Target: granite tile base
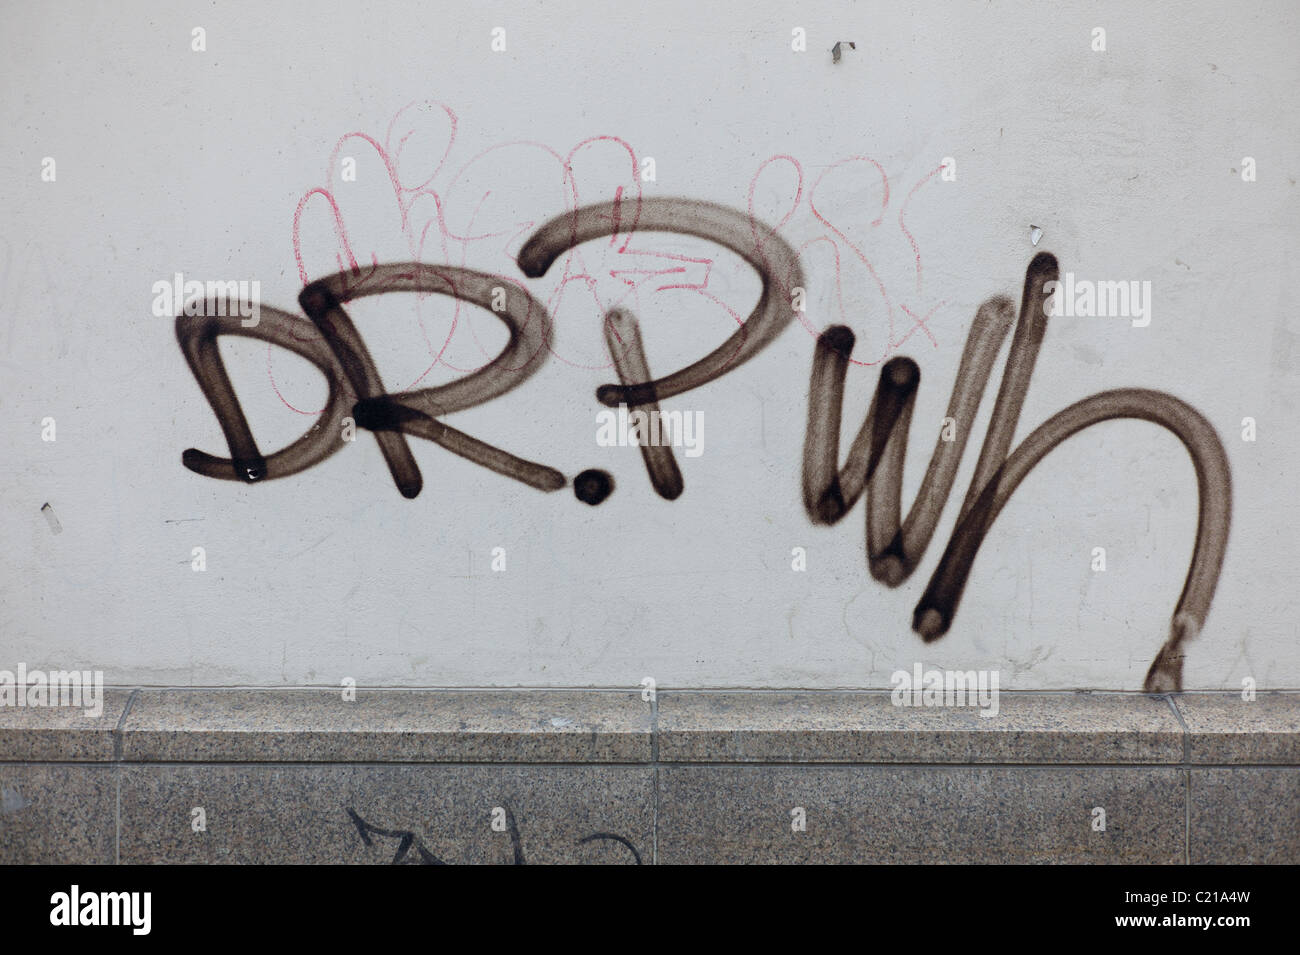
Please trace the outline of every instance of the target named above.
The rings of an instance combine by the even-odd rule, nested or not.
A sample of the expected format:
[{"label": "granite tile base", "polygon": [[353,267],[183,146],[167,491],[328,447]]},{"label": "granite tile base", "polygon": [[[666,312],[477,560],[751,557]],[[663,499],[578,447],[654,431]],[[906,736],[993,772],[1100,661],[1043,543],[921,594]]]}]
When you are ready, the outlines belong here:
[{"label": "granite tile base", "polygon": [[1209,694],[1197,693],[1177,696],[1174,703],[1187,728],[1188,760],[1197,764],[1234,763],[1300,765],[1300,693],[1260,693],[1254,699],[1243,700],[1240,694]]},{"label": "granite tile base", "polygon": [[112,761],[116,755],[117,730],[131,694],[125,690],[104,690],[102,705],[98,714],[87,715],[85,707],[59,706],[38,708],[9,706],[0,707],[0,759],[31,762],[84,761]]},{"label": "granite tile base", "polygon": [[1265,768],[1195,768],[1190,771],[1189,854],[1192,864],[1295,864],[1300,858],[1300,768],[1291,767]]},{"label": "granite tile base", "polygon": [[668,762],[775,762],[952,763],[1179,763],[1183,756],[1182,729],[1166,698],[1141,694],[1033,693],[1001,694],[996,712],[956,706],[926,707],[895,706],[889,692],[816,692],[672,691],[659,694],[658,732],[660,760]]},{"label": "granite tile base", "polygon": [[[112,688],[98,720],[61,708],[0,708],[0,864],[25,863],[612,863],[1291,863],[1300,863],[1300,692],[1174,694],[1003,692],[996,707],[896,706],[886,691],[661,691],[652,703],[635,690],[356,690],[355,700],[334,689]],[[794,809],[802,811],[803,831],[792,828]]]},{"label": "granite tile base", "polygon": [[[479,864],[635,863],[650,860],[653,840],[653,769],[633,767],[542,767],[294,765],[241,764],[237,765],[138,765],[123,768],[121,861],[142,863]],[[201,807],[206,831],[196,832],[193,824]]]},{"label": "granite tile base", "polygon": [[[661,769],[658,820],[658,859],[665,863],[1116,863],[1168,864],[1184,861],[1185,786],[1178,769],[927,767],[806,768],[802,767],[678,767]],[[1105,831],[1093,830],[1095,807],[1105,809]],[[806,831],[795,831],[792,811],[802,808]]]},{"label": "granite tile base", "polygon": [[651,706],[631,691],[379,691],[360,689],[350,701],[337,690],[142,690],[137,694],[121,734],[123,758],[129,761],[209,762],[307,761],[314,762],[648,762],[651,755]]},{"label": "granite tile base", "polygon": [[0,763],[0,864],[113,864],[116,856],[116,776],[120,768],[106,763],[77,765]]}]

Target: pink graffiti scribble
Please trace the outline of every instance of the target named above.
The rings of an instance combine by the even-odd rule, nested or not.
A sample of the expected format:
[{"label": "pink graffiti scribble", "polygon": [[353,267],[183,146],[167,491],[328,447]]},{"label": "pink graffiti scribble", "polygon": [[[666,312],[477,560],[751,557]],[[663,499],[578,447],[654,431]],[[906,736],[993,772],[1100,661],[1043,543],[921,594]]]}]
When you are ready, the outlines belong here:
[{"label": "pink graffiti scribble", "polygon": [[[379,268],[378,245],[358,244],[337,200],[336,174],[344,148],[352,144],[370,149],[381,162],[391,189],[396,224],[412,260],[467,265],[471,248],[482,244],[500,264],[493,271],[514,286],[518,245],[538,224],[534,218],[517,218],[511,205],[494,212],[506,220],[488,224],[487,205],[495,199],[492,189],[470,197],[468,205],[457,200],[477,168],[507,150],[528,150],[537,161],[556,166],[558,200],[569,215],[592,200],[580,187],[575,162],[585,151],[610,145],[627,157],[610,167],[621,171],[613,199],[634,198],[634,215],[617,220],[627,202],[614,202],[615,219],[608,243],[569,248],[543,299],[557,329],[565,308],[594,308],[601,317],[630,302],[634,313],[645,310],[647,296],[668,292],[692,292],[743,328],[747,305],[727,301],[709,287],[715,259],[634,245],[643,194],[637,156],[630,143],[611,135],[587,137],[563,155],[544,143],[522,140],[505,141],[479,151],[439,186],[439,178],[452,156],[460,124],[452,108],[433,100],[408,104],[394,115],[381,142],[360,130],[340,137],[330,154],[326,185],[307,190],[294,210],[292,244],[299,277],[305,286],[326,270],[309,268],[303,248],[304,212],[323,200],[334,247],[332,271],[344,274],[344,289],[362,289]],[[919,329],[938,347],[928,324],[943,301],[930,306],[921,318],[917,306],[897,304],[912,326],[899,338],[895,321],[896,305],[867,251],[818,202],[818,191],[828,173],[860,163],[879,176],[881,192],[879,212],[868,225],[874,230],[884,222],[891,195],[889,176],[878,161],[859,154],[825,166],[805,196],[803,167],[795,157],[783,154],[764,159],[748,182],[748,208],[756,259],[771,266],[763,248],[772,236],[794,230],[803,211],[812,218],[798,227],[823,230],[798,246],[799,253],[826,244],[834,262],[832,311],[837,322],[846,323],[842,249],[865,268],[881,301],[889,329],[883,352],[873,360],[852,359],[854,365],[880,364]],[[445,337],[436,342],[425,323],[425,300],[435,293],[416,292],[416,320],[430,359],[421,372],[400,391],[413,389],[439,365],[458,373],[470,373],[493,361],[495,352],[480,341],[472,322],[468,331],[485,361],[470,368],[451,363],[447,353],[461,325],[461,300],[454,299]],[[755,209],[759,181],[773,164],[786,164],[795,172],[794,189],[775,225],[761,224]],[[408,151],[413,135],[431,132],[432,116],[445,123],[445,138],[430,172],[419,168]],[[905,220],[909,200],[941,170],[940,166],[914,184],[898,210],[897,226],[912,248],[917,297],[923,293],[922,254]],[[613,361],[590,365],[559,354],[550,335],[543,346],[567,366],[584,369],[609,369]],[[798,319],[809,334],[817,338],[827,323],[810,317],[827,309],[800,309]],[[274,391],[287,408],[301,414],[320,414],[294,405],[278,385],[268,344],[268,373]],[[778,275],[779,294],[790,300],[794,289]],[[613,292],[601,289],[605,276],[616,283]],[[454,222],[448,208],[469,210]],[[852,210],[848,218],[860,218],[860,210]]]}]

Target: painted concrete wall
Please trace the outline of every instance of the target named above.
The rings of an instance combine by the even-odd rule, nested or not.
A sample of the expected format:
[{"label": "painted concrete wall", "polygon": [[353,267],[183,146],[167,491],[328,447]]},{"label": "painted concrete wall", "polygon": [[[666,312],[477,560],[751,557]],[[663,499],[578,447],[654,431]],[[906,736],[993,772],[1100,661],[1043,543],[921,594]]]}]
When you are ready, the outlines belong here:
[{"label": "painted concrete wall", "polygon": [[[1150,324],[1100,317],[1051,320],[1016,437],[1076,400],[1118,386],[1166,390],[1199,410],[1220,434],[1232,469],[1233,529],[1205,630],[1184,649],[1187,688],[1300,687],[1295,417],[1300,397],[1299,325],[1287,291],[1296,281],[1300,137],[1288,100],[1300,79],[1297,16],[1290,3],[1189,3],[1162,11],[1125,4],[779,4],[455,4],[424,1],[369,12],[307,4],[40,6],[10,10],[0,60],[0,210],[0,488],[0,667],[99,668],[111,684],[241,685],[633,686],[649,675],[664,686],[876,687],[913,665],[1001,671],[1003,688],[1137,688],[1167,633],[1197,531],[1196,475],[1177,438],[1134,420],[1096,426],[1049,455],[1014,495],[981,550],[951,632],[928,646],[910,629],[913,610],[952,530],[990,415],[996,372],[936,536],[914,576],[891,590],[866,573],[861,504],[835,527],[814,526],[801,505],[800,473],[815,332],[841,322],[857,333],[842,429],[847,449],[887,358],[908,354],[922,371],[903,483],[905,505],[921,486],[976,307],[995,294],[1019,300],[1027,262],[1046,249],[1081,280],[1151,282]],[[598,508],[563,490],[547,494],[411,438],[426,486],[413,501],[398,493],[370,432],[300,475],[251,485],[199,476],[180,464],[185,448],[229,456],[218,422],[178,349],[173,318],[154,315],[155,281],[258,280],[262,304],[295,312],[301,287],[349,263],[421,259],[502,274],[546,303],[555,326],[544,366],[510,394],[447,418],[448,425],[571,477],[590,467],[611,472],[617,488]],[[663,407],[703,415],[703,453],[678,457],[686,491],[671,503],[654,494],[636,448],[598,445],[596,387],[616,379],[602,339],[602,307],[620,300],[641,318],[651,369],[664,375],[718,346],[755,304],[761,284],[748,264],[711,241],[663,232],[582,246],[587,282],[524,278],[513,258],[536,226],[574,206],[613,199],[689,196],[752,212],[802,253],[808,310],[750,362]],[[442,296],[386,295],[349,306],[391,392],[448,382],[486,363],[507,340],[495,317]],[[220,347],[259,445],[276,450],[311,427],[326,397],[322,377],[303,360],[248,338],[224,338]]]}]

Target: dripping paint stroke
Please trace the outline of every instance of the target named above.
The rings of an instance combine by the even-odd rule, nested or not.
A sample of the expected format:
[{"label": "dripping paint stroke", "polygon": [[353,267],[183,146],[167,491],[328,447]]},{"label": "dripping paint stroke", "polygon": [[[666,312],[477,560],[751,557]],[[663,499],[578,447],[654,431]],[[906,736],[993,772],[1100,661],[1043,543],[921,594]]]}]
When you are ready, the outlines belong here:
[{"label": "dripping paint stroke", "polygon": [[[596,468],[582,471],[571,481],[555,467],[522,458],[442,423],[442,416],[488,402],[510,391],[539,370],[550,352],[552,320],[546,308],[516,280],[458,267],[411,262],[373,265],[359,282],[349,269],[308,283],[298,298],[307,319],[263,305],[256,327],[206,307],[204,315],[177,317],[179,344],[223,431],[232,456],[223,459],[192,448],[182,454],[183,466],[208,477],[253,482],[282,478],[307,470],[342,449],[341,426],[347,417],[374,434],[396,487],[407,498],[418,496],[424,483],[407,437],[425,438],[468,460],[546,492],[572,486],[576,497],[594,506],[613,493],[613,476]],[[1047,322],[1045,286],[1058,279],[1058,261],[1043,251],[1027,267],[1018,318],[1012,300],[996,295],[979,307],[968,336],[946,414],[956,422],[956,440],[938,440],[919,493],[906,517],[901,516],[901,486],[910,420],[922,376],[916,362],[900,355],[885,363],[865,420],[840,465],[839,440],[844,383],[855,338],[848,326],[834,325],[821,332],[814,347],[803,455],[803,502],[814,524],[835,524],[865,495],[867,563],[871,577],[892,588],[907,580],[922,559],[950,493],[977,410],[1007,334],[1013,338],[987,434],[949,542],[913,614],[913,629],[928,643],[949,630],[979,547],[1014,490],[1039,461],[1068,438],[1101,421],[1129,418],[1150,421],[1177,435],[1192,459],[1198,483],[1198,530],[1184,588],[1172,615],[1169,633],[1147,674],[1143,687],[1151,693],[1181,690],[1183,646],[1202,630],[1219,578],[1230,527],[1231,475],[1223,447],[1210,423],[1194,408],[1166,393],[1136,387],[1104,391],[1074,403],[1039,426],[1013,450],[1012,441]],[[540,278],[564,252],[594,239],[647,230],[703,237],[743,257],[761,278],[762,290],[753,311],[720,346],[682,369],[652,378],[636,316],[622,307],[606,314],[606,342],[620,381],[596,389],[600,404],[653,411],[660,401],[696,389],[740,367],[780,335],[795,317],[791,296],[804,282],[798,254],[771,228],[745,213],[694,199],[637,197],[584,206],[542,224],[521,247],[517,262],[526,278]],[[445,385],[390,394],[345,306],[358,298],[398,291],[439,294],[480,306],[505,324],[510,340],[493,362]],[[274,454],[261,454],[218,353],[219,335],[244,335],[276,344],[308,360],[324,374],[330,395],[316,426]],[[685,487],[670,446],[642,446],[644,462],[656,493],[672,501]]]}]

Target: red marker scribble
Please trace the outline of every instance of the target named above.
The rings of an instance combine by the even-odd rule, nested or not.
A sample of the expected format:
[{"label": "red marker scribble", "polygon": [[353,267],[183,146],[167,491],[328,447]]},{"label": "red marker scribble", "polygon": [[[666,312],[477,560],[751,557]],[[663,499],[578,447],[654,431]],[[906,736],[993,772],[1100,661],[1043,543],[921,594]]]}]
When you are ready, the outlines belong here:
[{"label": "red marker scribble", "polygon": [[[571,217],[581,207],[595,204],[580,183],[575,164],[579,157],[599,147],[612,147],[621,158],[602,167],[616,172],[608,243],[598,252],[571,244],[543,299],[558,329],[565,311],[580,307],[602,316],[631,304],[637,312],[646,312],[648,294],[688,291],[720,310],[731,323],[744,324],[742,307],[709,288],[714,259],[637,246],[643,190],[636,151],[617,136],[599,135],[584,139],[563,155],[543,142],[509,140],[480,150],[444,180],[440,178],[453,155],[460,123],[455,112],[443,103],[428,101],[409,103],[391,119],[382,141],[361,131],[343,135],[330,153],[326,185],[308,190],[295,209],[292,242],[300,280],[307,285],[310,273],[303,247],[304,212],[317,202],[325,204],[326,227],[335,246],[331,266],[346,288],[364,290],[379,268],[379,255],[359,245],[338,203],[340,184],[334,180],[345,148],[354,143],[378,157],[391,192],[397,225],[412,261],[438,260],[466,267],[471,249],[483,247],[498,261],[494,271],[507,271],[516,265],[512,249],[537,227],[536,220],[514,216],[505,208],[506,221],[480,227],[487,203],[496,201],[491,190],[461,195],[479,166],[509,149],[531,150],[538,163],[555,166],[555,197]],[[868,271],[881,301],[889,335],[879,358],[853,361],[857,365],[877,365],[919,329],[938,347],[927,323],[943,302],[929,304],[923,319],[911,305],[900,306],[913,323],[905,335],[896,334],[895,304],[875,266],[861,247],[816,204],[816,192],[828,173],[854,163],[869,164],[881,178],[880,212],[869,225],[879,227],[889,206],[891,184],[881,164],[865,156],[852,156],[825,168],[805,198],[801,163],[793,156],[777,155],[762,162],[749,183],[748,210],[755,224],[755,190],[764,171],[774,163],[790,163],[797,176],[795,194],[774,227],[752,228],[753,254],[765,262],[764,246],[803,209],[825,228],[825,234],[802,243],[801,252],[816,244],[828,244],[834,258],[834,299],[840,322],[853,324],[845,312],[840,248],[845,246]],[[417,323],[429,353],[429,362],[406,387],[414,388],[439,365],[458,373],[474,372],[494,359],[471,324],[467,327],[484,361],[470,366],[451,361],[448,350],[462,325],[461,302],[455,300],[445,334],[439,342],[430,336],[421,310],[428,293],[415,296]],[[917,295],[922,291],[921,249],[905,222],[906,202],[933,176],[937,169],[912,186],[898,214],[898,226],[913,250]],[[443,139],[429,168],[419,168],[408,150],[417,131]],[[556,336],[547,339],[545,349],[566,365],[592,371],[613,368],[610,360],[592,364],[561,354]],[[278,385],[269,351],[268,372],[273,388],[287,408],[302,414],[320,414],[294,405]],[[801,323],[815,339],[824,323],[816,320],[817,305],[798,314]],[[606,278],[614,280],[621,291],[606,295],[601,289]],[[772,276],[787,298],[793,284]]]}]

